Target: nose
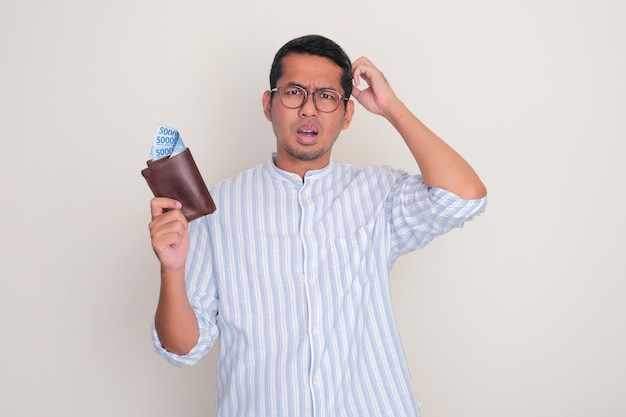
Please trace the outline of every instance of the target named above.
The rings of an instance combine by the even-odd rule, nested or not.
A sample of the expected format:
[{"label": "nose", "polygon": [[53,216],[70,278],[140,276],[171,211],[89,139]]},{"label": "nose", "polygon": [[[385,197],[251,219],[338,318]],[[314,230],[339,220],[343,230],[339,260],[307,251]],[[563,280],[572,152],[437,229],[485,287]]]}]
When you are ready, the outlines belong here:
[{"label": "nose", "polygon": [[305,117],[316,116],[318,111],[316,107],[314,102],[314,98],[313,94],[308,93],[306,97],[304,102],[301,107],[299,112],[302,117]]}]

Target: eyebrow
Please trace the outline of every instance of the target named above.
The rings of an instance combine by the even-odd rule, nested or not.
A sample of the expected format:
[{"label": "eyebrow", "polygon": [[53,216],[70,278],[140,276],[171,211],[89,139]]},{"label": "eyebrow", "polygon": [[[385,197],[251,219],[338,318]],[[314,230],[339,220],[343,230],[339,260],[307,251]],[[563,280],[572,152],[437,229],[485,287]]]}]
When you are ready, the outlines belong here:
[{"label": "eyebrow", "polygon": [[287,82],[287,84],[285,85],[295,86],[299,87],[307,91],[313,91],[326,90],[330,90],[335,91],[341,94],[339,90],[333,87],[322,87],[315,90],[310,90],[305,86],[304,85],[297,82]]}]

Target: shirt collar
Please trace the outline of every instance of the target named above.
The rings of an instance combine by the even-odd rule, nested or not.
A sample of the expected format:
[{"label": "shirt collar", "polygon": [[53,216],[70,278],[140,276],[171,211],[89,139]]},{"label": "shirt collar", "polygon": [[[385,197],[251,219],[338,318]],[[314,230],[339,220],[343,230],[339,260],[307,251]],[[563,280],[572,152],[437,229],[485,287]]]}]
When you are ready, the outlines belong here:
[{"label": "shirt collar", "polygon": [[[274,151],[264,164],[265,170],[274,176],[282,180],[292,182],[296,181],[301,183],[304,181],[297,174],[286,171],[279,168],[275,165],[276,154]],[[334,171],[337,163],[331,158],[328,165],[320,169],[308,171],[305,175],[305,180],[310,181],[325,176]]]}]

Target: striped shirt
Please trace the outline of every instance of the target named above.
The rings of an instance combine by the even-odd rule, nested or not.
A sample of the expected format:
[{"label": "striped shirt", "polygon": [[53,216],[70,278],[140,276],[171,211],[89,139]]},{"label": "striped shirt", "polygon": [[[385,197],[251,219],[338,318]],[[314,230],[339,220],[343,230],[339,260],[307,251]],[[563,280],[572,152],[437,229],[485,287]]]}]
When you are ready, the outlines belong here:
[{"label": "striped shirt", "polygon": [[200,336],[197,345],[185,355],[175,355],[163,349],[153,324],[154,350],[176,366],[195,364],[220,337],[216,408],[219,417],[419,417],[418,402],[412,389],[407,365],[394,319],[388,282],[390,269],[399,256],[424,246],[435,237],[461,225],[484,210],[486,199],[464,200],[447,191],[425,187],[421,176],[415,176],[383,166],[372,166],[362,169],[332,160],[324,169],[307,172],[304,179],[275,167],[274,156],[264,163],[212,187],[211,192],[219,208],[215,213],[190,223],[191,243],[186,266],[187,294],[199,320]]}]

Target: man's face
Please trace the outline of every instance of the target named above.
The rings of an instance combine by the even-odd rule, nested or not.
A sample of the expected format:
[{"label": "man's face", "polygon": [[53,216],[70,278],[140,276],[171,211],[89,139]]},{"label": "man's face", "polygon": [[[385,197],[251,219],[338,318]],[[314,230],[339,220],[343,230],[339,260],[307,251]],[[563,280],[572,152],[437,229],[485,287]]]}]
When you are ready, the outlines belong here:
[{"label": "man's face", "polygon": [[[273,129],[277,139],[277,151],[276,164],[279,168],[303,175],[306,171],[322,168],[328,164],[332,147],[340,132],[349,126],[355,106],[351,100],[345,106],[343,101],[333,113],[324,113],[317,110],[314,104],[312,94],[308,94],[307,100],[301,108],[291,109],[281,104],[278,91],[272,96],[267,90],[263,97],[264,112],[267,119],[272,122]],[[278,79],[276,87],[282,87],[289,84],[301,86],[310,92],[325,88],[329,88],[344,94],[341,84],[342,69],[328,58],[305,54],[292,54],[283,58],[283,75]]]}]

